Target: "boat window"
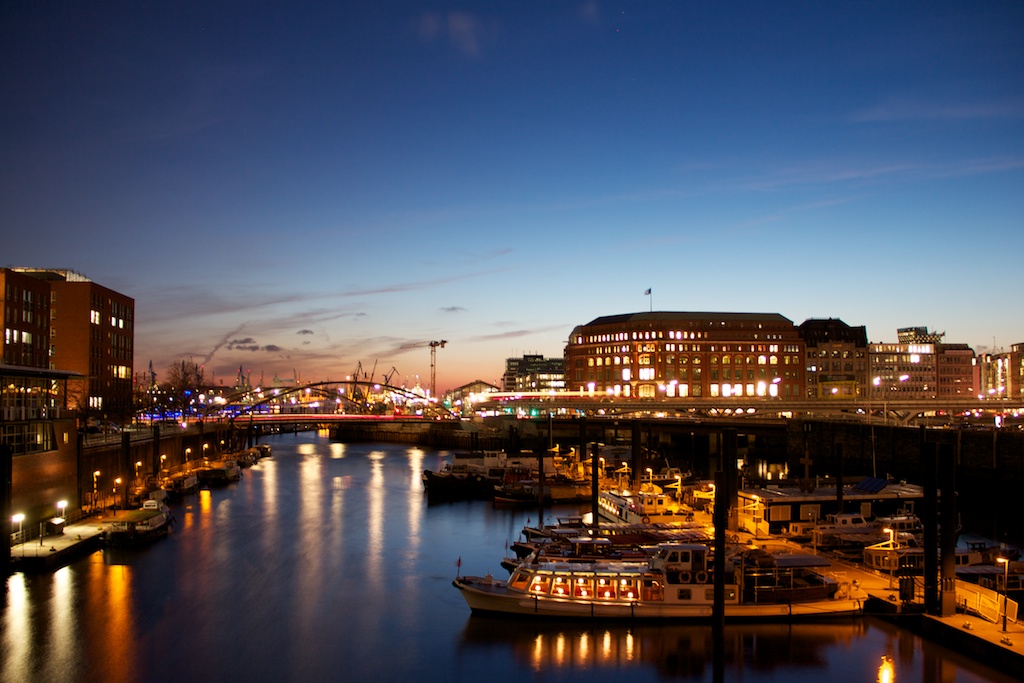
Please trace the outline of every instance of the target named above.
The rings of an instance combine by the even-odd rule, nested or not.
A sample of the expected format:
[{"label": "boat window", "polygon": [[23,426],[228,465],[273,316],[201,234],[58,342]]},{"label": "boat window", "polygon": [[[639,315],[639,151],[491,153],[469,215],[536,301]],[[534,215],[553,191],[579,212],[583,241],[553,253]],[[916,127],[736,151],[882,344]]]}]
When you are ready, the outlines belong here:
[{"label": "boat window", "polygon": [[530,585],[530,592],[535,593],[546,593],[549,583],[549,577],[541,576],[534,576]]},{"label": "boat window", "polygon": [[511,587],[520,590],[526,590],[530,580],[530,574],[526,572],[516,572],[511,579]]},{"label": "boat window", "polygon": [[575,597],[586,598],[593,598],[593,588],[591,584],[591,580],[580,577],[577,577],[573,586],[573,594]]},{"label": "boat window", "polygon": [[602,577],[597,579],[596,593],[598,598],[613,599],[617,598],[617,586],[608,578]]},{"label": "boat window", "polygon": [[570,589],[570,585],[567,577],[561,576],[555,576],[553,582],[551,589],[551,594],[557,596],[565,596],[569,594]]},{"label": "boat window", "polygon": [[638,596],[638,591],[635,579],[621,578],[619,581],[619,595],[621,599],[636,599]]},{"label": "boat window", "polygon": [[689,588],[678,588],[677,591],[677,600],[684,601],[688,601],[692,599],[692,590]]}]

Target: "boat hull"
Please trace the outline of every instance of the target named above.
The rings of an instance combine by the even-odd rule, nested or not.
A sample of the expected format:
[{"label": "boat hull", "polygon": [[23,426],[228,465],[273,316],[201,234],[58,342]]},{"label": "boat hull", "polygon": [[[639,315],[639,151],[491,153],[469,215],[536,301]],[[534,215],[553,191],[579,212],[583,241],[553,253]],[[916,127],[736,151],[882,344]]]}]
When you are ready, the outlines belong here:
[{"label": "boat hull", "polygon": [[[507,590],[504,582],[494,581],[485,577],[462,577],[454,580],[453,584],[460,592],[473,612],[539,617],[572,618],[686,620],[699,621],[712,619],[713,615],[713,604],[677,604],[660,602],[583,600],[524,594]],[[794,619],[830,618],[857,615],[863,611],[864,599],[858,596],[786,603],[726,603],[724,616],[727,621],[786,621]]]}]

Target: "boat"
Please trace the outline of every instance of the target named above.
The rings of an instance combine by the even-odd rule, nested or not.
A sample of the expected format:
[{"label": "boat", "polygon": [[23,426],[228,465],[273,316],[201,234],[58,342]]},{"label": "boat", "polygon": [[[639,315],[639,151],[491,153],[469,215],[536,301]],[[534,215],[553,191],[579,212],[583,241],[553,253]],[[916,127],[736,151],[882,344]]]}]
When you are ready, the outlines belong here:
[{"label": "boat", "polygon": [[171,474],[165,477],[160,480],[160,486],[170,497],[180,497],[198,490],[199,484],[198,477],[192,471],[184,471]]},{"label": "boat", "polygon": [[[903,542],[899,540],[886,540],[865,547],[862,552],[862,563],[869,568],[880,572],[903,576],[920,576],[924,574],[925,559],[924,548],[915,541]],[[973,548],[956,547],[954,563],[957,568],[984,564],[984,558],[981,552]],[[936,567],[938,567],[938,550],[936,550]]]},{"label": "boat", "polygon": [[502,450],[474,450],[467,452],[455,452],[451,461],[438,470],[424,470],[420,475],[429,501],[458,500],[493,500],[496,486],[529,478],[536,470],[538,459],[533,453],[522,453],[518,455],[510,455]]},{"label": "boat", "polygon": [[[713,616],[715,588],[711,582],[713,563],[711,548],[702,544],[663,544],[647,562],[606,562],[584,563],[547,562],[519,564],[506,581],[489,576],[458,576],[452,581],[474,613],[496,613],[536,617],[634,619],[705,620]],[[828,572],[828,560],[811,554],[773,553],[760,550],[738,553],[727,568],[724,586],[724,619],[729,620],[791,620],[859,614],[868,596],[856,583],[841,582]]]},{"label": "boat", "polygon": [[173,518],[169,509],[162,501],[150,499],[145,501],[140,509],[123,512],[118,512],[103,532],[103,539],[109,545],[131,545],[141,543],[165,534],[169,532],[173,522]]},{"label": "boat", "polygon": [[669,523],[675,525],[694,521],[694,511],[671,495],[665,493],[661,488],[648,484],[642,484],[639,490],[633,491],[623,488],[615,489],[609,488],[599,491],[598,512],[602,519],[612,522],[622,522],[634,524]]},{"label": "boat", "polygon": [[421,476],[425,491],[430,501],[447,500],[491,500],[494,496],[496,487],[533,476],[529,468],[516,465],[508,466],[500,465],[484,466],[480,465],[447,463],[440,471],[424,470]]},{"label": "boat", "polygon": [[544,504],[572,503],[580,503],[592,500],[593,495],[592,482],[583,480],[571,479],[560,475],[556,475],[544,481],[543,485],[535,479],[527,479],[499,484],[494,487],[493,497],[495,504],[526,504],[538,502],[542,490]]},{"label": "boat", "polygon": [[196,468],[194,472],[198,479],[200,485],[223,485],[240,479],[242,475],[242,469],[234,459],[226,459],[224,460],[204,460],[202,465]]}]

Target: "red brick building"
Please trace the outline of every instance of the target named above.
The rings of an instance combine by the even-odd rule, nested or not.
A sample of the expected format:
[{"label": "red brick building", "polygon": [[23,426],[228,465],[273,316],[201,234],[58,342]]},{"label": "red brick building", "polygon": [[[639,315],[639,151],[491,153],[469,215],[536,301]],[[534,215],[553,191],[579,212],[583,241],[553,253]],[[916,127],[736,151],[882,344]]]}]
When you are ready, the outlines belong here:
[{"label": "red brick building", "polygon": [[564,351],[566,389],[590,394],[642,398],[662,398],[683,397],[708,398],[735,396],[801,398],[804,388],[803,358],[804,344],[797,327],[789,319],[775,313],[648,312],[600,317],[573,330]]}]

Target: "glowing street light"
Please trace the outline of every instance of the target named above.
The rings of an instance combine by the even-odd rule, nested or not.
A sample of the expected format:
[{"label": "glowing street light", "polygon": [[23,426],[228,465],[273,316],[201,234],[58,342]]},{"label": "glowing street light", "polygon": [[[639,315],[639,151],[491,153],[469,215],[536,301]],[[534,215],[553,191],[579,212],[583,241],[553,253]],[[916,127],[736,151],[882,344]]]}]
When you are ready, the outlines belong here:
[{"label": "glowing street light", "polygon": [[889,584],[889,589],[893,588],[894,579],[895,549],[894,539],[895,533],[894,529],[890,528],[884,528],[882,531],[889,534],[889,552],[887,556],[889,567],[889,577],[890,579]]},{"label": "glowing street light", "polygon": [[18,531],[19,537],[20,542],[22,546],[22,557],[24,557],[24,552],[25,540],[23,536],[23,522],[26,516],[22,513],[18,513],[12,516],[12,522],[17,523],[19,527]]},{"label": "glowing street light", "polygon": [[135,478],[138,479],[139,477],[139,470],[143,464],[141,460],[135,462]]},{"label": "glowing street light", "polygon": [[97,482],[98,478],[101,474],[100,470],[93,471],[93,490],[92,505],[94,511],[97,504]]},{"label": "glowing street light", "polygon": [[67,505],[67,501],[65,500],[57,501],[58,515],[60,518],[64,518]]},{"label": "glowing street light", "polygon": [[1004,566],[1003,594],[1004,598],[1002,627],[1002,631],[1006,633],[1007,627],[1008,595],[1008,577],[1009,559],[1007,558],[1000,557],[995,559]]}]

